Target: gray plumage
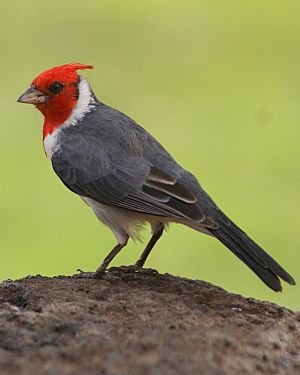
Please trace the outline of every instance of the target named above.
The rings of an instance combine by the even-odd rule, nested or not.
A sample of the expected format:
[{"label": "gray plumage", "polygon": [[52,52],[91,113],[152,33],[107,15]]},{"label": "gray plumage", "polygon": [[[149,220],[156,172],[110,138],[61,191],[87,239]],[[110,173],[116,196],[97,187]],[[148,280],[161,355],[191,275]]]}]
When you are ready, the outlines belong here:
[{"label": "gray plumage", "polygon": [[[55,172],[66,186],[92,206],[97,216],[110,226],[118,238],[126,244],[128,237],[133,234],[127,228],[129,223],[121,224],[127,218],[136,224],[145,221],[150,221],[155,235],[158,227],[161,232],[166,222],[179,222],[198,230],[216,237],[255,272],[269,287],[276,291],[282,290],[279,277],[291,284],[295,284],[293,278],[274,260],[227,217],[201,187],[193,175],[178,164],[156,139],[126,115],[99,102],[94,98],[97,105],[74,126],[69,126],[61,130],[58,136],[59,147],[54,153],[51,160]],[[103,219],[102,214],[111,207],[111,217],[115,218],[120,215],[120,221],[116,222],[107,215]]]}]

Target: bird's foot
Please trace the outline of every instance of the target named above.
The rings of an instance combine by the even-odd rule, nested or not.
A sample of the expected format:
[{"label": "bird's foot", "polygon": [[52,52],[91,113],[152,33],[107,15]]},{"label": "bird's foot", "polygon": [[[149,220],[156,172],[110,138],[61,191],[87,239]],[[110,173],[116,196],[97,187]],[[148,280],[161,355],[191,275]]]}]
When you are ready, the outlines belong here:
[{"label": "bird's foot", "polygon": [[[118,272],[131,273],[139,273],[151,275],[156,274],[158,274],[158,271],[154,269],[148,268],[142,268],[139,264],[135,263],[137,264],[126,266],[112,267],[108,270],[114,272],[114,271]],[[72,277],[75,278],[96,279],[100,279],[106,274],[106,270],[100,267],[94,272],[87,272],[80,270],[82,269],[77,269],[78,274],[73,275]]]},{"label": "bird's foot", "polygon": [[126,273],[134,273],[138,271],[138,269],[134,266],[136,265],[132,265],[128,266],[123,265],[121,266],[116,267],[112,267],[108,270],[113,271],[117,271],[121,272],[119,271]]},{"label": "bird's foot", "polygon": [[133,264],[135,265],[126,266],[124,265],[117,267],[111,267],[110,270],[113,271],[120,271],[128,273],[134,273],[153,274],[157,274],[158,272],[157,270],[149,268],[146,269],[137,264]]},{"label": "bird's foot", "polygon": [[156,269],[148,268],[140,268],[136,271],[143,274],[146,274],[151,275],[158,274],[158,271]]},{"label": "bird's foot", "polygon": [[77,269],[76,272],[79,272],[81,274],[88,273],[80,269]]},{"label": "bird's foot", "polygon": [[77,269],[78,274],[75,274],[71,277],[76,278],[80,278],[93,279],[97,279],[102,277],[105,273],[105,271],[101,272],[98,271],[98,270],[95,272],[87,272],[80,270],[82,269]]}]

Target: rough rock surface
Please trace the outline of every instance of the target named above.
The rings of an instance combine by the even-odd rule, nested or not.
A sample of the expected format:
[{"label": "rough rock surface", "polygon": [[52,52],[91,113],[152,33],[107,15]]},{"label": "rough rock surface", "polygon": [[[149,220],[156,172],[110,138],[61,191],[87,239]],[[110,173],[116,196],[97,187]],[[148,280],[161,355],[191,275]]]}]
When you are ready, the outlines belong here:
[{"label": "rough rock surface", "polygon": [[62,276],[51,278],[36,276],[14,281],[7,281],[0,284],[0,375],[36,374],[61,375],[101,375],[146,375],[203,374],[216,375],[239,374],[300,374],[300,315],[271,303],[257,301],[229,293],[208,283],[153,273],[132,273],[112,268],[101,280]]}]

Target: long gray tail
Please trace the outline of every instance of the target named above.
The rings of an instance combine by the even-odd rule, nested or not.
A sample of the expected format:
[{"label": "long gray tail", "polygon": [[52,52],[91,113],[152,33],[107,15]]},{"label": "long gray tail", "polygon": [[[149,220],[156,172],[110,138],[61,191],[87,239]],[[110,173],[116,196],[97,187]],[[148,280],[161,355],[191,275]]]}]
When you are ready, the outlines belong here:
[{"label": "long gray tail", "polygon": [[219,228],[215,229],[210,229],[211,234],[217,238],[239,258],[251,269],[252,269],[263,282],[276,292],[282,290],[282,288],[279,277],[290,284],[295,285],[295,280],[270,256],[244,232],[239,228],[223,214],[222,214],[218,221]]}]

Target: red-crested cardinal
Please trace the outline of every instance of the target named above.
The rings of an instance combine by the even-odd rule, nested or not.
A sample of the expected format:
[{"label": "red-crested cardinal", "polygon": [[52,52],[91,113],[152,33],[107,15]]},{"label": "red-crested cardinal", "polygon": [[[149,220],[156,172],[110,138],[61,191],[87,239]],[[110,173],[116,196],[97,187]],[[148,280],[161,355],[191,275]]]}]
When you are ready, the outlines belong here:
[{"label": "red-crested cardinal", "polygon": [[45,151],[52,164],[54,170],[66,187],[79,196],[92,208],[98,219],[111,229],[117,240],[117,244],[92,276],[100,277],[114,257],[127,243],[129,237],[135,237],[142,224],[149,222],[152,229],[152,236],[141,256],[132,268],[137,271],[142,268],[148,255],[162,234],[167,223],[172,222],[180,223],[199,231],[217,238],[261,278],[263,282],[276,291],[282,290],[279,277],[290,284],[295,284],[294,279],[271,257],[226,216],[203,189],[193,175],[179,165],[157,140],[128,116],[100,102],[94,94],[87,80],[76,72],[81,69],[92,69],[91,65],[73,63],[52,68],[45,71],[32,81],[31,87],[19,97],[18,102],[34,104],[44,115],[43,138]]}]

